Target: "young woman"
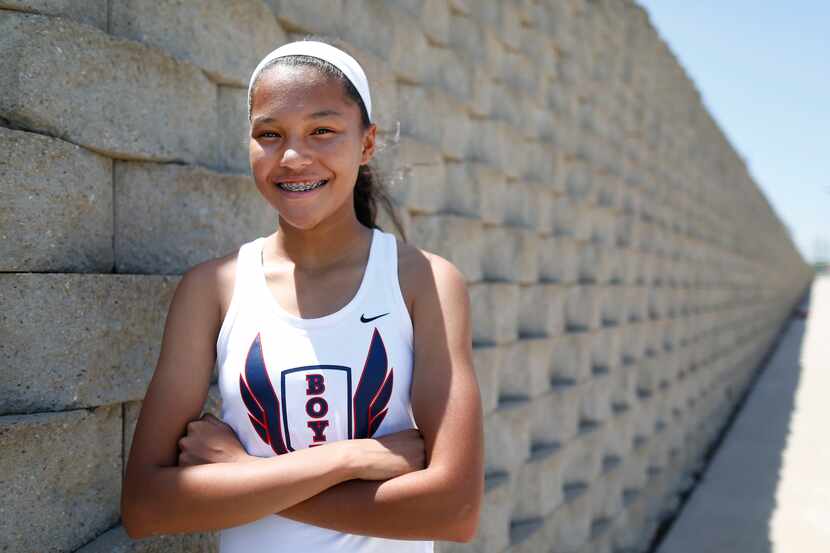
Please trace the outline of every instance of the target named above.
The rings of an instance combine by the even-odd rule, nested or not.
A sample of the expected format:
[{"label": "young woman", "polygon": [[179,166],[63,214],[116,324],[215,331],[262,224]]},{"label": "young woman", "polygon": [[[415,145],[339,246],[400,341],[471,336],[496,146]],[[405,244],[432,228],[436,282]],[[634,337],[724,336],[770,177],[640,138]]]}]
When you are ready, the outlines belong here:
[{"label": "young woman", "polygon": [[[122,495],[122,521],[130,537],[220,529],[221,553],[260,551],[431,552],[433,540],[469,541],[476,532],[483,491],[483,438],[479,392],[472,364],[469,300],[463,275],[447,260],[401,242],[375,225],[379,189],[367,167],[377,144],[368,84],[361,66],[344,51],[318,41],[298,41],[274,50],[254,70],[249,88],[250,154],[253,177],[262,196],[280,215],[276,232],[242,245],[236,253],[195,266],[183,275],[170,305],[159,360],[142,405],[131,448]],[[214,365],[218,368],[223,418],[200,417]]]}]

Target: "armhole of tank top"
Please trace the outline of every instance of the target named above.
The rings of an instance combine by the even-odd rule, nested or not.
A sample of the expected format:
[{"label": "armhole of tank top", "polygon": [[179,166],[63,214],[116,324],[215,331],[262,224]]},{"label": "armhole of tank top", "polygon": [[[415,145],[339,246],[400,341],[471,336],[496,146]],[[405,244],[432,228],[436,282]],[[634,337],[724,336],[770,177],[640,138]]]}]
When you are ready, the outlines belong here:
[{"label": "armhole of tank top", "polygon": [[248,244],[242,244],[238,250],[237,254],[234,281],[231,299],[224,317],[217,337],[216,348],[216,356],[217,362],[221,362],[222,355],[227,345],[228,336],[238,313],[240,304],[242,301],[241,280],[244,275],[243,266]]},{"label": "armhole of tank top", "polygon": [[389,232],[388,237],[389,245],[387,250],[389,258],[389,262],[393,269],[390,276],[386,279],[389,284],[392,300],[398,312],[399,317],[402,321],[401,333],[409,345],[411,349],[414,349],[414,328],[409,311],[406,305],[400,283],[397,244],[397,237]]}]

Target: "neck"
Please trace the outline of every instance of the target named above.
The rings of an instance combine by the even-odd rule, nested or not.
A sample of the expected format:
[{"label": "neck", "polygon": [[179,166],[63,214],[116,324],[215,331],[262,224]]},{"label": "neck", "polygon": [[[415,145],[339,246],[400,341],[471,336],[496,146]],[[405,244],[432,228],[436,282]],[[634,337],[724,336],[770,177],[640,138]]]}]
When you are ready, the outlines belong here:
[{"label": "neck", "polygon": [[299,229],[288,224],[280,218],[277,231],[274,235],[272,255],[290,259],[298,270],[316,271],[334,267],[356,255],[362,255],[367,244],[371,241],[372,231],[357,220],[353,210],[350,213],[331,217],[311,229]]}]

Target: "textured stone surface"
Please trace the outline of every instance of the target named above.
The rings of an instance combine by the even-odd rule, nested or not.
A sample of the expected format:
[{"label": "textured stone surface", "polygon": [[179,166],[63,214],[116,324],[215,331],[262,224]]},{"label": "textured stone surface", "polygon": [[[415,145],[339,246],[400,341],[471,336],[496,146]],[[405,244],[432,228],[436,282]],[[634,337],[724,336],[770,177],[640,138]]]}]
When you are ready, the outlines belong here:
[{"label": "textured stone surface", "polygon": [[7,551],[73,551],[115,524],[119,517],[121,458],[121,407],[117,405],[85,410],[27,415],[0,416],[0,484],[4,490],[3,513],[0,517],[0,549]]},{"label": "textured stone surface", "polygon": [[194,161],[213,164],[216,153],[216,88],[199,69],[189,63],[179,62],[158,50],[129,41],[114,38],[94,28],[60,19],[2,11],[0,20],[0,116],[23,128],[52,135],[112,157]]},{"label": "textured stone surface", "polygon": [[375,156],[375,162],[393,199],[400,205],[413,212],[435,213],[441,210],[446,202],[446,168],[439,150],[432,146],[403,136],[398,142],[389,144],[386,149]]},{"label": "textured stone surface", "polygon": [[454,263],[464,275],[469,283],[481,280],[482,234],[480,221],[474,219],[448,215],[413,215],[412,220],[413,232],[411,241],[419,247],[442,256]]},{"label": "textured stone surface", "polygon": [[78,553],[218,553],[218,533],[214,532],[186,534],[161,535],[134,541],[126,533],[123,527],[119,525],[103,534],[90,543],[75,552]]},{"label": "textured stone surface", "polygon": [[469,286],[473,327],[473,344],[501,344],[513,342],[518,336],[519,286],[507,283],[482,283]]},{"label": "textured stone surface", "polygon": [[69,143],[49,137],[0,127],[0,271],[109,271],[112,266],[112,163],[109,159]]},{"label": "textured stone surface", "polygon": [[247,112],[247,88],[241,88],[219,85],[218,90],[218,127],[220,131],[218,135],[218,165],[223,168],[237,173],[246,174],[251,174],[249,154],[250,128]]},{"label": "textured stone surface", "polygon": [[[275,210],[260,194],[251,177],[220,174],[201,168],[170,164],[130,162],[116,162],[115,170],[116,210],[115,233],[116,271],[125,273],[180,274],[200,262],[234,252],[242,243],[275,231],[277,216]],[[187,218],[179,217],[182,212],[192,214]]]},{"label": "textured stone surface", "polygon": [[230,3],[219,0],[184,2],[166,0],[154,2],[150,5],[134,0],[110,0],[109,30],[111,34],[158,47],[181,59],[187,60],[204,69],[214,81],[247,87],[251,74],[259,61],[269,52],[284,42],[286,37],[269,8],[262,0],[236,0]]},{"label": "textured stone surface", "polygon": [[286,30],[293,32],[332,34],[342,18],[343,0],[266,0],[266,3],[270,6],[278,21]]},{"label": "textured stone surface", "polygon": [[0,9],[17,10],[46,15],[62,17],[95,26],[103,31],[107,30],[107,0],[0,0]]},{"label": "textured stone surface", "polygon": [[13,274],[0,274],[4,310],[0,316],[0,333],[4,337],[0,355],[0,413],[15,413],[56,410],[109,404],[142,397],[157,360],[166,314],[178,277],[113,275],[37,274]]}]

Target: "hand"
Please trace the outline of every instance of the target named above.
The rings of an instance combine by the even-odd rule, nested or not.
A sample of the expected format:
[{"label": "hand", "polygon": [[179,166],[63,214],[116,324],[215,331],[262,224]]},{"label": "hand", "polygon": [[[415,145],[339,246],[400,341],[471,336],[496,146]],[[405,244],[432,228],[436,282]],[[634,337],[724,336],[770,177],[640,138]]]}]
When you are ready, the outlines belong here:
[{"label": "hand", "polygon": [[178,444],[180,452],[178,458],[178,463],[180,467],[223,462],[238,462],[247,461],[252,459],[242,445],[231,427],[211,414],[205,413],[199,418],[188,423],[185,436],[179,439]]},{"label": "hand", "polygon": [[375,439],[368,439],[352,440],[358,445],[359,449],[356,455],[358,465],[357,478],[367,480],[384,480],[425,468],[425,453],[423,439],[418,429],[410,429],[391,434]]}]

